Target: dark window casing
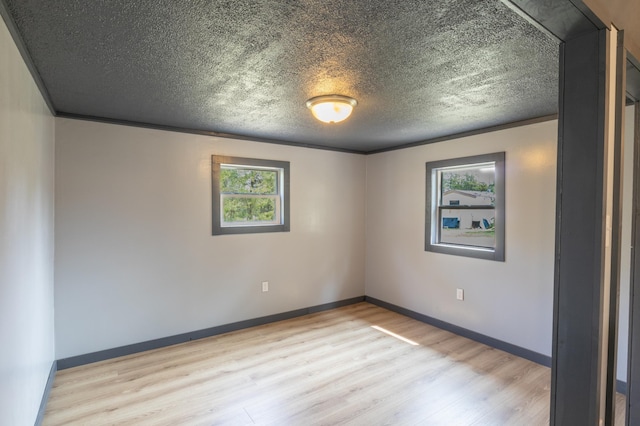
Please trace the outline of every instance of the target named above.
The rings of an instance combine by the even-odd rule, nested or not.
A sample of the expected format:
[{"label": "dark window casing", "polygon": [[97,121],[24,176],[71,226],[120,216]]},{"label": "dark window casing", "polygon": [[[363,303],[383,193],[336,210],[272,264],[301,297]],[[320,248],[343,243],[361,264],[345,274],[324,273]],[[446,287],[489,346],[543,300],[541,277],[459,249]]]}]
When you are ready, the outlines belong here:
[{"label": "dark window casing", "polygon": [[[285,161],[268,160],[226,156],[212,155],[212,235],[242,234],[278,232],[290,232],[290,163]],[[263,167],[277,169],[282,169],[281,200],[282,219],[280,224],[270,225],[262,225],[222,226],[221,207],[220,174],[221,165],[238,165],[250,167]]]},{"label": "dark window casing", "polygon": [[[489,260],[504,261],[505,257],[505,193],[504,189],[505,183],[505,152],[488,154],[430,162],[426,162],[426,198],[425,221],[425,251],[455,255]],[[438,243],[439,209],[444,208],[462,208],[461,203],[444,206],[437,205],[437,192],[441,190],[436,187],[435,173],[440,169],[444,168],[478,164],[493,162],[495,166],[495,203],[493,207],[495,211],[495,247],[491,249],[443,243]],[[446,218],[446,226],[454,229],[460,225],[451,218]],[[468,208],[475,208],[475,206],[469,206]]]}]

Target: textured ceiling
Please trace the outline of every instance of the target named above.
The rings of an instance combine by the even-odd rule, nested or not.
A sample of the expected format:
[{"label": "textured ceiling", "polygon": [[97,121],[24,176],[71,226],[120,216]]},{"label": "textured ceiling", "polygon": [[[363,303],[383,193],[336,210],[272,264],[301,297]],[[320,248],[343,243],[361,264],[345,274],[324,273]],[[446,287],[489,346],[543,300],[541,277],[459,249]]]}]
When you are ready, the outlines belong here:
[{"label": "textured ceiling", "polygon": [[[497,0],[299,0],[227,1],[123,0],[101,1],[77,0],[4,0],[57,112],[142,123],[366,152],[557,113],[558,44]],[[334,93],[355,97],[359,103],[350,119],[335,126],[315,122],[304,103],[309,97]]]}]

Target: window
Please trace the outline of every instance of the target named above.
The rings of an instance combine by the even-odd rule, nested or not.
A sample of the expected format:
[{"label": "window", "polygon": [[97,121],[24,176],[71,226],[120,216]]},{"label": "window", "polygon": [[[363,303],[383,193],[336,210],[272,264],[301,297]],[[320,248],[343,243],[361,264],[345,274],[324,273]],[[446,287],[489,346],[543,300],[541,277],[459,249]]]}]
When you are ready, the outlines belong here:
[{"label": "window", "polygon": [[289,231],[289,162],[220,156],[214,155],[212,159],[213,215],[213,235],[272,232],[284,232]]},{"label": "window", "polygon": [[431,162],[426,163],[426,186],[427,190],[426,209],[425,250],[435,252],[493,260],[504,261],[504,152]]}]

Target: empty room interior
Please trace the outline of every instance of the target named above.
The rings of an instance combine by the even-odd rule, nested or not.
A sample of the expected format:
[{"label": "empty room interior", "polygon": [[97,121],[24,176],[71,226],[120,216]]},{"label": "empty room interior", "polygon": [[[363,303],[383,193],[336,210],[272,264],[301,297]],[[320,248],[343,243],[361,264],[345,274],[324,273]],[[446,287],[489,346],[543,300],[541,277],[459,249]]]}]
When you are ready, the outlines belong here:
[{"label": "empty room interior", "polygon": [[640,315],[640,257],[632,248],[640,242],[635,213],[639,210],[640,5],[637,0],[325,1],[78,1],[0,0],[0,425],[127,424],[332,425],[640,425]]}]

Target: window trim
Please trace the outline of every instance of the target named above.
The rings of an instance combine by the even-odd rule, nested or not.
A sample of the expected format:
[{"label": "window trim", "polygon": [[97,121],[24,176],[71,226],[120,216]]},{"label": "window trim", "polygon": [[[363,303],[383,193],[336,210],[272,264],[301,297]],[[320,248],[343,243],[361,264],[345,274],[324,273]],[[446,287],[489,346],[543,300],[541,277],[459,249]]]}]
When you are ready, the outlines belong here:
[{"label": "window trim", "polygon": [[[434,161],[426,163],[426,195],[425,218],[425,251],[498,261],[505,261],[505,152],[497,152],[488,154]],[[495,233],[496,245],[494,249],[458,245],[435,242],[438,236],[438,211],[439,207],[437,201],[438,194],[437,181],[434,177],[438,169],[453,167],[459,167],[489,162],[495,162],[495,194],[496,198],[494,207],[495,213]]]},{"label": "window trim", "polygon": [[[290,208],[290,163],[286,161],[269,160],[227,156],[212,155],[212,235],[246,234],[253,233],[282,232],[290,232],[289,212]],[[243,225],[229,226],[222,226],[221,203],[221,198],[226,195],[220,193],[220,170],[222,165],[246,166],[246,168],[255,168],[280,169],[282,174],[278,176],[279,189],[280,207],[279,207],[281,219],[280,223],[276,224]],[[274,195],[267,195],[270,197]]]}]

